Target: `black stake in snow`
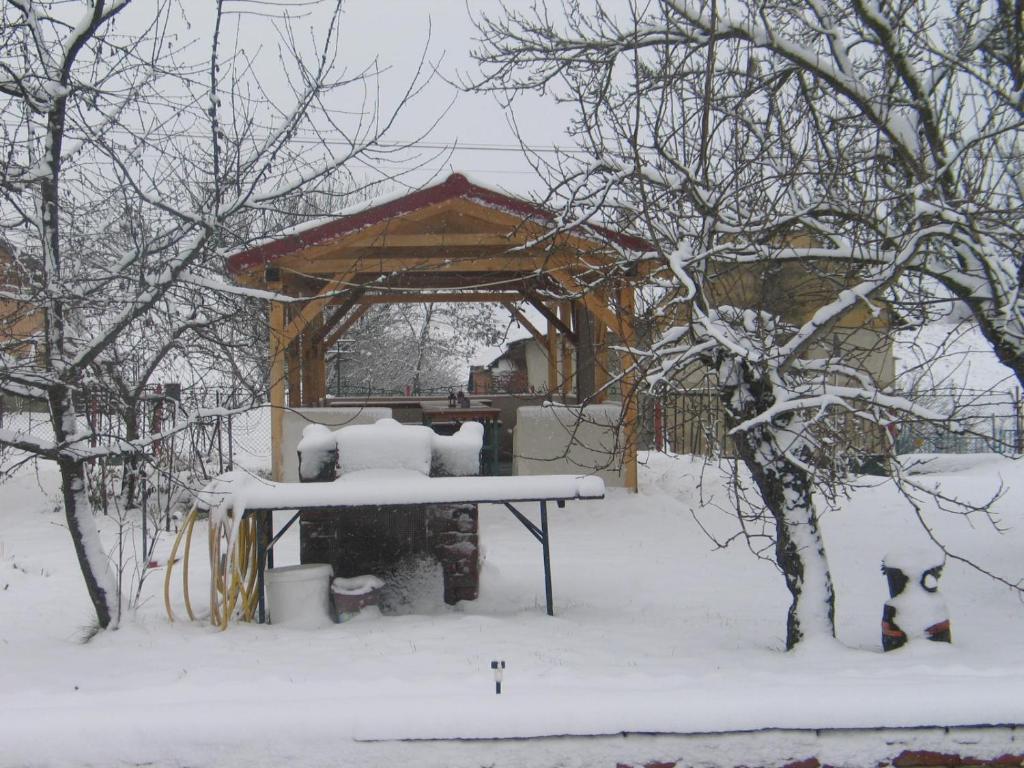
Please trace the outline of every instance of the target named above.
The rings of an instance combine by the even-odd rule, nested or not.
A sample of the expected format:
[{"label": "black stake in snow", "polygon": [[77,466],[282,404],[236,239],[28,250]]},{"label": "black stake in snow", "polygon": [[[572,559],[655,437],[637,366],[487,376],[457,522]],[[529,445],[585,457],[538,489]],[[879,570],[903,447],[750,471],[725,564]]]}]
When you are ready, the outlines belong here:
[{"label": "black stake in snow", "polygon": [[491,661],[491,667],[494,672],[495,686],[495,694],[501,694],[503,671],[506,665],[504,660],[496,661]]}]

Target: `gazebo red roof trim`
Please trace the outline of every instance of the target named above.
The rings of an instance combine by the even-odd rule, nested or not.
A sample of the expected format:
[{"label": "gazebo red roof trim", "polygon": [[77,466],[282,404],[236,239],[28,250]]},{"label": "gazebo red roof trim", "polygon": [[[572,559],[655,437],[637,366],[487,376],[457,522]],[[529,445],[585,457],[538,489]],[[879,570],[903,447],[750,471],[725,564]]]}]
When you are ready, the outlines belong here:
[{"label": "gazebo red roof trim", "polygon": [[[234,275],[256,266],[272,262],[286,255],[321,242],[328,241],[386,220],[451,199],[462,197],[515,213],[532,220],[552,221],[555,217],[551,211],[521,199],[474,184],[461,174],[454,173],[441,183],[311,228],[231,255],[227,260],[228,271]],[[600,226],[588,225],[587,229],[626,249],[644,252],[653,250],[652,245],[644,239],[616,232]]]}]

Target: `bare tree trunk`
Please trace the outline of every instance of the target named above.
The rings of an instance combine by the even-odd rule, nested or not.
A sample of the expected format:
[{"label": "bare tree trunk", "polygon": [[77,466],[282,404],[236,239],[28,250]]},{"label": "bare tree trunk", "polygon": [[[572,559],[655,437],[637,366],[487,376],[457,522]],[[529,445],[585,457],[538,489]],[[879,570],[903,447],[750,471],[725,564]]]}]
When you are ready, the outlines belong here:
[{"label": "bare tree trunk", "polygon": [[420,395],[421,384],[428,346],[431,325],[434,309],[434,304],[430,303],[425,306],[425,315],[419,330],[417,354],[412,386],[412,395]]},{"label": "bare tree trunk", "polygon": [[[835,636],[834,618],[835,596],[813,497],[813,480],[807,468],[809,461],[793,461],[780,446],[785,443],[778,439],[787,426],[760,425],[734,436],[737,454],[749,471],[776,526],[775,557],[792,598],[788,613],[786,647],[790,651],[805,637]],[[744,370],[744,380],[733,386],[722,387],[727,425],[730,429],[766,410],[775,402],[769,384],[750,375],[749,370]]]},{"label": "bare tree trunk", "polygon": [[[89,597],[93,604],[100,629],[117,626],[119,610],[116,584],[100,539],[88,493],[84,459],[73,458],[65,453],[56,459],[61,475],[62,495],[67,523]],[[50,398],[51,420],[59,443],[64,443],[77,432],[76,415],[70,389],[62,385],[51,387]]]}]

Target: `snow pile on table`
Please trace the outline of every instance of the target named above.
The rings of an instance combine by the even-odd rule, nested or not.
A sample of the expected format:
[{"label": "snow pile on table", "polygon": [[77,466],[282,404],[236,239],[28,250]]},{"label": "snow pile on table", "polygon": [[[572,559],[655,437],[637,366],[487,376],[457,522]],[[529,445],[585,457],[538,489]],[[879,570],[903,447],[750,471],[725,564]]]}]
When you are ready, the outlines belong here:
[{"label": "snow pile on table", "polygon": [[310,424],[303,429],[303,435],[296,448],[299,458],[299,477],[301,481],[311,481],[320,479],[329,468],[329,475],[333,478],[334,468],[338,459],[338,444],[336,436],[327,426],[320,424]]},{"label": "snow pile on table", "polygon": [[431,474],[437,476],[465,477],[478,475],[480,470],[480,452],[483,444],[484,426],[477,422],[467,422],[462,424],[456,434],[448,436],[434,434],[432,441],[432,461]]},{"label": "snow pile on table", "polygon": [[355,425],[341,428],[335,432],[338,447],[339,463],[339,473],[343,475],[362,470],[377,469],[413,470],[427,476],[430,472],[434,432],[429,427],[414,425],[404,425],[388,417],[369,425]]},{"label": "snow pile on table", "polygon": [[476,422],[465,422],[453,436],[436,435],[430,427],[402,424],[391,418],[383,418],[372,424],[351,425],[333,431],[322,425],[313,424],[306,427],[297,449],[300,456],[300,477],[306,481],[318,478],[325,463],[337,462],[339,476],[345,476],[372,471],[403,471],[436,476],[474,476],[479,474],[480,458],[484,432],[483,426]]}]

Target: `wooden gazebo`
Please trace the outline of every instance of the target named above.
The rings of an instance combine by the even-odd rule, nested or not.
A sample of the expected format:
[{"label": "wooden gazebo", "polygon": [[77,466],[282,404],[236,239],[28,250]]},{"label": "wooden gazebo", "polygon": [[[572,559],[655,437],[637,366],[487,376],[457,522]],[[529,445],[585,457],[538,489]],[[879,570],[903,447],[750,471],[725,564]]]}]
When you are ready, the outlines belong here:
[{"label": "wooden gazebo", "polygon": [[[274,473],[280,477],[283,407],[295,407],[319,405],[326,393],[325,353],[376,302],[490,302],[502,305],[548,349],[548,391],[568,394],[574,380],[579,400],[601,401],[607,380],[607,336],[612,333],[627,349],[634,341],[636,262],[621,257],[651,250],[644,240],[594,226],[555,233],[556,218],[550,211],[454,174],[441,183],[404,196],[385,199],[231,256],[227,267],[239,283],[300,299],[270,302],[270,389]],[[625,352],[623,382],[626,485],[636,489],[637,419],[631,357]],[[519,310],[526,301],[547,319],[547,333],[540,332]]]}]

